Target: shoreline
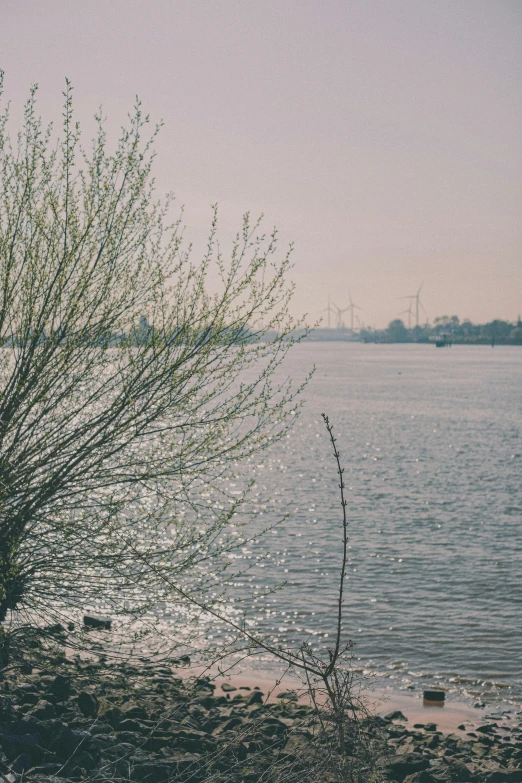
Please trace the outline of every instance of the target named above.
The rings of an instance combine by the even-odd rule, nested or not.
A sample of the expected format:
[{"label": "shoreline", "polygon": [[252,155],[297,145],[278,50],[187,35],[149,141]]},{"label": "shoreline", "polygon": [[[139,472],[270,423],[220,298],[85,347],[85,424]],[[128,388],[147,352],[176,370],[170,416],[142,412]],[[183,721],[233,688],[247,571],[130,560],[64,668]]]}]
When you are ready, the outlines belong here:
[{"label": "shoreline", "polygon": [[[323,718],[294,693],[296,678],[268,679],[259,672],[231,672],[229,676],[203,676],[190,665],[168,665],[146,661],[113,663],[79,658],[63,658],[38,669],[28,667],[24,673],[4,671],[0,683],[0,781],[10,783],[60,783],[85,780],[100,781],[126,780],[139,783],[167,783],[171,781],[224,781],[234,783],[280,780],[281,770],[299,783],[313,766],[332,763],[332,744],[325,743],[320,728]],[[376,715],[363,715],[353,725],[357,742],[344,758],[349,764],[360,765],[376,781],[406,783],[522,783],[522,712],[518,713],[516,725],[508,727],[474,708],[456,703],[437,708],[421,706],[413,695],[398,699],[395,693],[374,691],[366,694],[368,706],[376,706]],[[455,721],[473,716],[477,719],[455,727]],[[326,774],[325,780],[338,779]]]},{"label": "shoreline", "polygon": [[[497,703],[478,708],[473,706],[471,702],[449,696],[440,706],[431,704],[425,706],[421,691],[413,693],[387,687],[378,686],[366,689],[362,698],[370,713],[383,717],[390,712],[399,711],[403,713],[406,719],[405,725],[412,727],[420,723],[435,723],[440,731],[446,734],[457,732],[464,734],[475,729],[490,719],[491,712],[497,717],[502,712],[505,716],[501,721],[508,726],[515,720],[517,715],[522,716],[522,706]],[[266,672],[257,673],[251,670],[245,670],[226,677],[217,676],[213,679],[220,694],[225,693],[221,688],[224,683],[230,684],[239,690],[260,688],[265,694],[269,694],[268,701],[276,701],[279,691],[303,690],[303,686],[290,676],[282,677],[279,684],[277,676],[272,677]],[[466,729],[459,729],[463,724]],[[300,697],[299,701],[306,701]]]}]

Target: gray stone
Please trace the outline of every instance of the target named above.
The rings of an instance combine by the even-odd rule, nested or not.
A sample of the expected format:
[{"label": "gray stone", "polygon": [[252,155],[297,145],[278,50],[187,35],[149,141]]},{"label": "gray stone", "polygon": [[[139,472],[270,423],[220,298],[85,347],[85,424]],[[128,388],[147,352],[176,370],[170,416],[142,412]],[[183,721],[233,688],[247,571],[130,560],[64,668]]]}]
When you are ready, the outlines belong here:
[{"label": "gray stone", "polygon": [[248,705],[259,704],[263,704],[264,700],[263,693],[258,690],[253,691],[246,697],[245,702]]},{"label": "gray stone", "polygon": [[128,756],[132,755],[135,749],[134,745],[126,742],[117,742],[115,745],[113,741],[108,747],[104,749],[103,753],[104,757],[115,760],[116,759],[130,757]]},{"label": "gray stone", "polygon": [[118,731],[137,732],[142,732],[148,728],[145,725],[137,720],[132,718],[125,718],[120,721],[118,725]]},{"label": "gray stone", "polygon": [[156,760],[134,764],[131,770],[131,780],[141,783],[164,783],[177,780],[179,775],[197,769],[200,763],[200,755],[191,753],[186,753],[182,754],[174,754],[165,760]]},{"label": "gray stone", "polygon": [[471,777],[471,772],[467,765],[461,759],[452,759],[449,763],[446,772],[446,777],[455,783],[467,783]]},{"label": "gray stone", "polygon": [[71,689],[71,683],[69,679],[60,674],[58,674],[54,679],[50,685],[50,692],[56,697],[58,701],[65,701],[69,697]]},{"label": "gray stone", "polygon": [[144,707],[131,702],[123,707],[121,712],[122,718],[129,719],[148,719],[148,713]]},{"label": "gray stone", "polygon": [[111,629],[112,622],[110,618],[96,615],[84,615],[83,620],[84,626],[89,628],[109,630]]},{"label": "gray stone", "polygon": [[86,691],[83,691],[79,693],[77,701],[78,702],[78,706],[82,714],[86,717],[97,717],[99,706],[97,697],[93,694]]},{"label": "gray stone", "polygon": [[41,720],[52,718],[56,717],[55,706],[48,701],[41,699],[28,713]]},{"label": "gray stone", "polygon": [[214,737],[204,732],[186,728],[172,731],[170,735],[169,740],[174,748],[192,752],[212,752],[216,746],[216,741]]},{"label": "gray stone", "polygon": [[117,727],[122,719],[122,712],[119,707],[111,707],[103,713],[103,717],[104,721],[108,722],[112,727]]},{"label": "gray stone", "polygon": [[222,722],[214,729],[213,734],[218,735],[235,728],[243,724],[243,719],[239,717],[235,716],[228,719]]},{"label": "gray stone", "polygon": [[50,746],[50,749],[54,752],[61,758],[66,759],[76,752],[80,748],[85,751],[91,745],[92,739],[90,733],[77,729],[72,729],[68,727],[63,727],[58,736]]},{"label": "gray stone", "polygon": [[436,780],[432,773],[427,769],[409,775],[404,779],[403,783],[436,783]]},{"label": "gray stone", "polygon": [[119,743],[117,744],[126,743],[136,746],[143,742],[143,737],[139,734],[134,732],[126,731],[118,731],[115,733],[116,741]]},{"label": "gray stone", "polygon": [[107,723],[94,723],[90,728],[90,733],[94,736],[104,735],[112,733],[112,726]]},{"label": "gray stone", "polygon": [[382,767],[387,773],[389,778],[400,783],[409,775],[423,770],[429,768],[429,760],[417,753],[409,753],[402,755],[398,755],[385,759],[381,763]]},{"label": "gray stone", "polygon": [[399,710],[395,710],[388,713],[384,716],[386,720],[391,721],[396,720],[407,721],[407,719],[405,715]]},{"label": "gray stone", "polygon": [[276,697],[276,698],[289,701],[297,701],[298,697],[296,692],[291,690],[287,690],[289,691],[283,691],[278,693]]}]

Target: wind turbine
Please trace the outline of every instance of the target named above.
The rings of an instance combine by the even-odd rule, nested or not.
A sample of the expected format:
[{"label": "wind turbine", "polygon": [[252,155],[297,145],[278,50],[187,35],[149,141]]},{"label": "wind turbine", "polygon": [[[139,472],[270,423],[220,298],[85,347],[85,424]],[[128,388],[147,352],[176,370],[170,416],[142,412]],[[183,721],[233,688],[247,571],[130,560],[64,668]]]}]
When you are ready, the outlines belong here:
[{"label": "wind turbine", "polygon": [[407,310],[402,311],[398,313],[398,315],[407,314],[408,316],[408,329],[411,329],[411,318],[413,314],[412,305],[411,299]]},{"label": "wind turbine", "polygon": [[422,281],[416,293],[412,295],[401,297],[398,298],[402,299],[406,299],[410,300],[410,308],[414,300],[415,302],[415,308],[416,328],[419,324],[419,306],[426,314],[426,311],[420,299],[420,293],[423,287],[423,283]]},{"label": "wind turbine", "polygon": [[349,305],[346,309],[350,311],[351,327],[352,332],[354,329],[354,310],[362,310],[362,308],[357,305],[353,303],[351,294],[349,291]]},{"label": "wind turbine", "polygon": [[342,309],[337,306],[337,305],[333,304],[336,310],[337,318],[337,329],[341,329],[342,327],[342,323],[341,316],[350,309],[349,307]]},{"label": "wind turbine", "polygon": [[353,302],[350,291],[349,294],[349,304],[347,308],[342,309],[335,305],[333,306],[336,308],[338,317],[338,328],[341,328],[341,315],[346,312],[350,312],[350,328],[353,333],[354,329],[354,310],[362,310],[362,308],[355,304]]},{"label": "wind turbine", "polygon": [[336,311],[333,309],[330,303],[330,297],[328,294],[328,307],[320,312],[327,312],[328,315],[327,320],[328,329],[332,328],[331,327],[330,317],[331,313],[335,314]]}]

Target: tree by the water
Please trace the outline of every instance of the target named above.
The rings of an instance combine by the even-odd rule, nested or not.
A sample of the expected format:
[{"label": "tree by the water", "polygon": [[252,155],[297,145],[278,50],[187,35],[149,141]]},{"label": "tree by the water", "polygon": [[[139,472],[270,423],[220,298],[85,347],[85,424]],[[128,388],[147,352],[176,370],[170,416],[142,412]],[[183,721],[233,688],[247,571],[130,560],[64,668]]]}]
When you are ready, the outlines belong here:
[{"label": "tree by the water", "polygon": [[276,441],[295,418],[297,388],[287,379],[276,384],[273,376],[292,344],[289,333],[296,326],[287,310],[293,287],[288,283],[289,254],[276,259],[276,231],[266,236],[246,216],[227,260],[218,250],[215,212],[205,253],[197,263],[183,247],[181,219],[170,222],[171,199],[158,200],[151,175],[155,134],[138,101],[113,153],[109,151],[104,121],[98,114],[96,135],[89,152],[81,146],[79,126],[73,118],[72,90],[67,82],[61,133],[44,125],[36,110],[36,87],[26,103],[23,128],[13,140],[9,137],[7,108],[0,119],[0,621],[40,622],[97,606],[133,619],[144,617],[156,606],[167,607],[177,594],[168,586],[182,578],[187,589],[203,591],[215,586],[232,550],[245,538],[235,516],[244,488],[231,488],[228,480],[243,460]]}]

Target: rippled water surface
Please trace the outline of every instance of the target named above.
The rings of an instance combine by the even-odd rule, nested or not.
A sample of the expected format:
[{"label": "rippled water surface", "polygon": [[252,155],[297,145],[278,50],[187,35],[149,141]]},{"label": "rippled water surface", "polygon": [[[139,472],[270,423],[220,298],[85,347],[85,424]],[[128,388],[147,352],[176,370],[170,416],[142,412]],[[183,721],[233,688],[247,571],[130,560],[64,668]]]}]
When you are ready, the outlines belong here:
[{"label": "rippled water surface", "polygon": [[296,347],[287,363],[288,374],[298,378],[315,363],[317,370],[304,395],[307,404],[291,435],[272,452],[256,462],[257,491],[271,494],[277,504],[295,503],[290,517],[269,540],[271,556],[254,569],[259,585],[288,580],[286,589],[257,604],[256,618],[263,628],[285,645],[309,637],[317,647],[325,647],[332,635],[336,585],[341,559],[341,513],[332,451],[319,415],[325,411],[334,423],[347,485],[350,546],[349,580],[345,606],[346,630],[356,641],[356,653],[365,667],[395,679],[400,687],[437,681],[468,695],[522,701],[522,349],[515,347],[457,347],[439,350],[432,346],[307,343]]}]

